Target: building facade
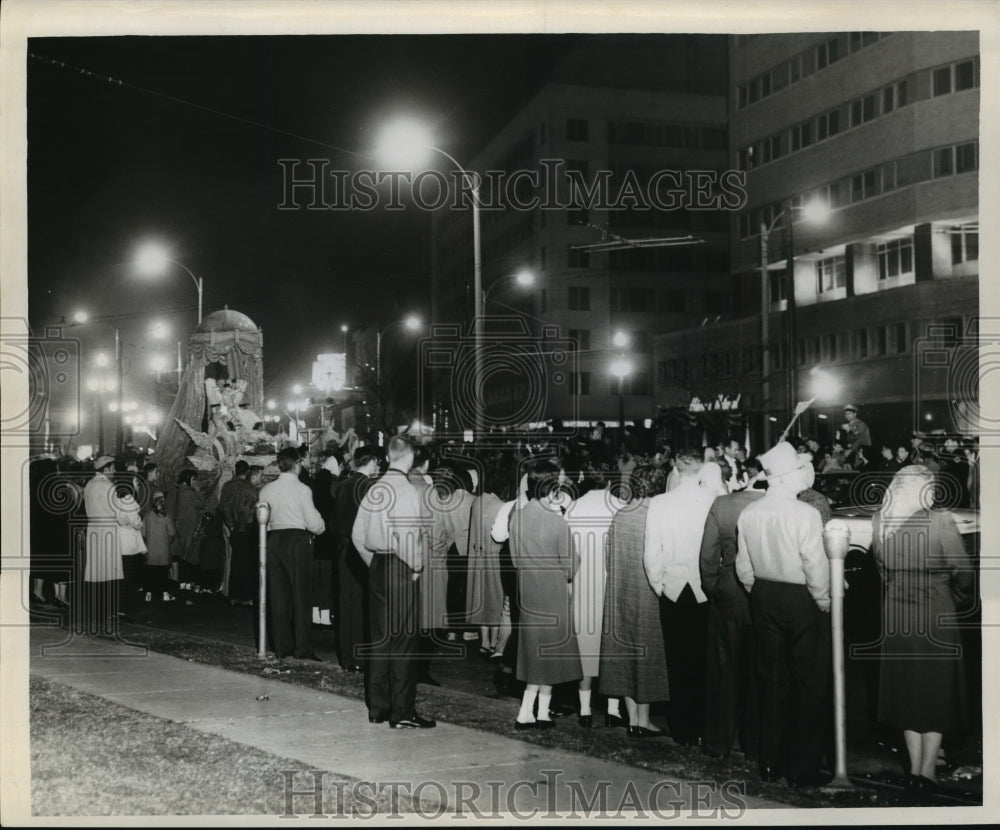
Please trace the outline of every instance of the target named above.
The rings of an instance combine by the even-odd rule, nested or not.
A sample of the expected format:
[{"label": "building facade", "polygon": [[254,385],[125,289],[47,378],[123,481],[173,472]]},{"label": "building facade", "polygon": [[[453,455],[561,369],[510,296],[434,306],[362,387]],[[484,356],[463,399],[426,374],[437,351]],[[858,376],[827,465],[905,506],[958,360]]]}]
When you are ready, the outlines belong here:
[{"label": "building facade", "polygon": [[[846,403],[858,404],[877,441],[894,442],[915,430],[974,432],[978,398],[978,291],[979,41],[977,32],[847,32],[733,37],[730,42],[730,163],[747,174],[747,206],[731,218],[732,271],[737,284],[732,313],[716,324],[655,337],[655,397],[658,408],[678,413],[695,397],[741,394],[741,413],[757,444],[772,441],[788,421],[795,402],[817,398],[800,427],[830,440]],[[761,307],[767,299],[766,385],[761,383],[762,345]],[[767,292],[761,292],[762,261],[766,262]]]},{"label": "building facade", "polygon": [[[486,425],[521,424],[556,419],[566,423],[617,422],[622,409],[627,420],[640,421],[653,417],[653,336],[730,310],[729,214],[719,207],[720,179],[728,164],[724,39],[714,36],[675,37],[675,49],[645,41],[579,48],[467,167],[485,177],[482,190],[484,362]],[[475,309],[472,291],[472,223],[470,211],[443,210],[434,214],[433,321],[455,340],[469,337]],[[436,372],[434,413],[438,425],[453,431],[469,420],[461,399],[469,387],[454,383],[460,368],[451,365]],[[617,242],[680,238],[684,244],[645,247]],[[616,360],[624,360],[629,371],[621,381],[611,371]],[[514,277],[525,269],[533,276],[529,286]],[[508,355],[530,353],[532,360],[511,360]],[[619,250],[588,248],[605,242]],[[617,332],[625,335],[624,345],[614,345]],[[502,172],[491,180],[486,171]],[[607,52],[622,51],[618,60]]]}]

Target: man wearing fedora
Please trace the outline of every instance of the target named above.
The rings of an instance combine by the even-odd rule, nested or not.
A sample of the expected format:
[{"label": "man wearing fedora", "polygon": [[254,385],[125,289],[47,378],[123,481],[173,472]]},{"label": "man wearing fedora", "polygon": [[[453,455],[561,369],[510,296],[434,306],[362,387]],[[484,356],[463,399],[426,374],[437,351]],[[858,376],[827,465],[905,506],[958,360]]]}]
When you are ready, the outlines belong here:
[{"label": "man wearing fedora", "polygon": [[760,457],[770,485],[764,496],[746,507],[738,518],[737,576],[750,594],[750,610],[757,639],[757,677],[761,708],[759,764],[762,780],[774,781],[784,775],[790,786],[819,786],[831,780],[819,772],[826,734],[830,721],[829,700],[831,681],[829,613],[831,603],[829,569],[822,540],[823,524],[817,509],[796,499],[798,493],[811,486],[815,475],[807,455],[798,455],[792,445],[783,441]]}]

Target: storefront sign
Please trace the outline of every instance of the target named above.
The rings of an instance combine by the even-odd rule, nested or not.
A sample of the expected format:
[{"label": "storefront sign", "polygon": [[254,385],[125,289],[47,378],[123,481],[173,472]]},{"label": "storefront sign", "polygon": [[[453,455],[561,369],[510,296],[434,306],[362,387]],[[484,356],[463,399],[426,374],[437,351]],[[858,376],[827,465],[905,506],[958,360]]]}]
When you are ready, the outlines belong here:
[{"label": "storefront sign", "polygon": [[688,407],[688,411],[694,413],[713,411],[721,411],[730,412],[739,410],[741,393],[732,398],[724,394],[719,394],[714,398],[707,398],[704,400],[697,396],[692,397]]}]

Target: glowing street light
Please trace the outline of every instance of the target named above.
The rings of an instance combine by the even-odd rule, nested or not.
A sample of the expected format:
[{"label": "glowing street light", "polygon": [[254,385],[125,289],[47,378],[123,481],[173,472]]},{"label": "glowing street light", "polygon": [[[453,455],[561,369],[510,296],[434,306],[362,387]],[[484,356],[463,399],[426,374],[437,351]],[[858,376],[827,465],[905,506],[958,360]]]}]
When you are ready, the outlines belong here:
[{"label": "glowing street light", "polygon": [[167,249],[160,244],[153,242],[147,242],[138,249],[135,260],[136,269],[141,274],[147,276],[157,276],[163,274],[170,264],[176,265],[182,269],[190,276],[196,287],[198,298],[198,324],[202,322],[203,292],[203,280],[195,276],[191,270],[181,262],[171,257]]},{"label": "glowing street light", "polygon": [[529,287],[533,285],[535,281],[533,273],[526,269],[519,271],[515,277],[516,282],[523,287]]},{"label": "glowing street light", "polygon": [[616,348],[625,348],[629,342],[629,337],[627,333],[623,331],[617,331],[613,337],[613,343]]},{"label": "glowing street light", "polygon": [[166,370],[168,363],[167,359],[161,355],[156,355],[150,359],[150,366],[154,372],[161,373]]},{"label": "glowing street light", "polygon": [[274,410],[277,405],[276,401],[274,399],[270,399],[266,402],[266,406],[268,410]]},{"label": "glowing street light", "polygon": [[170,333],[169,327],[163,321],[157,321],[150,325],[149,332],[150,336],[156,339],[165,339]]},{"label": "glowing street light", "polygon": [[109,359],[107,354],[103,352],[98,352],[95,356],[94,361],[97,366],[103,368],[107,367],[109,364]]},{"label": "glowing street light", "polygon": [[[828,221],[831,210],[829,204],[817,197],[798,205],[793,205],[790,200],[785,200],[768,225],[762,219],[760,227],[761,265],[761,339],[762,345],[761,366],[762,410],[766,416],[770,408],[770,346],[769,339],[770,293],[768,262],[768,245],[770,235],[780,221],[788,236],[788,247],[786,261],[787,296],[786,301],[788,358],[786,362],[786,374],[790,403],[797,395],[797,368],[795,318],[794,230],[795,210],[808,224],[821,225]],[[769,446],[769,417],[764,417],[763,422],[763,446]],[[791,423],[795,422],[797,416],[793,416]]]},{"label": "glowing street light", "polygon": [[83,310],[77,310],[72,316],[72,322],[79,325],[87,323],[89,319],[89,316],[87,312]]},{"label": "glowing street light", "polygon": [[292,387],[293,394],[298,395],[302,393],[303,388],[301,384],[294,384]]},{"label": "glowing street light", "polygon": [[[404,169],[411,170],[425,167],[430,153],[435,152],[447,158],[468,181],[472,205],[473,233],[473,285],[475,317],[474,322],[475,347],[474,352],[474,388],[479,400],[483,400],[482,313],[485,302],[482,280],[482,265],[479,185],[476,177],[471,175],[454,156],[432,143],[432,134],[426,125],[412,118],[401,118],[386,125],[379,137],[376,152],[382,163]],[[475,407],[475,433],[483,433],[483,409],[481,404]]]}]

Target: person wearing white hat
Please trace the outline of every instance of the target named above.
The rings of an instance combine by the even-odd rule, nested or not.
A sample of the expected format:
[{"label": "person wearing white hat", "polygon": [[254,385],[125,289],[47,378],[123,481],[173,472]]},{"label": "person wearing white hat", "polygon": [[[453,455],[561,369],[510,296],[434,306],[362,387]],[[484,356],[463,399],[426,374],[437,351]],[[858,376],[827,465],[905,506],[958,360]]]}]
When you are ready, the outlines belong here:
[{"label": "person wearing white hat", "polygon": [[784,774],[790,786],[818,786],[830,780],[820,772],[825,733],[830,721],[829,698],[831,679],[829,612],[831,603],[829,567],[822,540],[823,523],[816,508],[797,500],[797,494],[810,485],[813,472],[807,455],[798,455],[790,443],[782,442],[760,457],[770,485],[764,497],[744,508],[737,521],[738,551],[735,564],[737,576],[750,594],[750,609],[757,640],[757,672],[761,709],[759,765],[762,779],[774,782]]}]

